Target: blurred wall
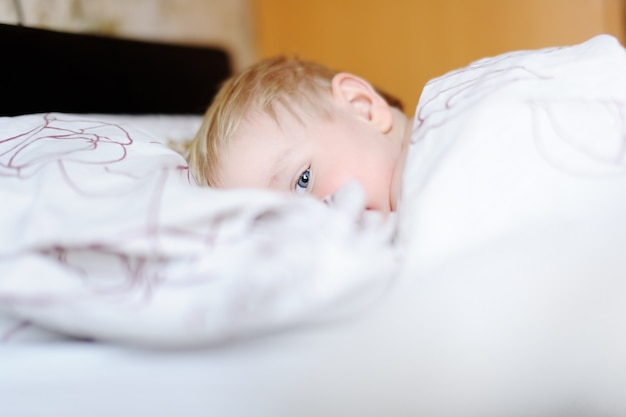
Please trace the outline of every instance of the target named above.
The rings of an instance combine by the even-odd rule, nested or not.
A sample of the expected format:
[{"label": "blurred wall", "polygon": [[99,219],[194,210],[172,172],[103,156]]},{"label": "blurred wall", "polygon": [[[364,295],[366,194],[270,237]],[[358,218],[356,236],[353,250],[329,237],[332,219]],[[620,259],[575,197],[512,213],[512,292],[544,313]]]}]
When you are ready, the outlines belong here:
[{"label": "blurred wall", "polygon": [[318,61],[336,69],[354,72],[402,99],[406,106],[408,113],[412,114],[423,86],[429,79],[467,64],[476,59],[518,49],[529,49],[578,43],[600,33],[612,33],[623,41],[625,0],[345,0],[252,0],[259,58],[283,53],[296,54],[301,57]]},{"label": "blurred wall", "polygon": [[252,30],[253,25],[249,0],[0,0],[0,23],[19,24],[62,31],[88,33],[130,38],[177,43],[218,46],[227,49],[232,55],[234,68],[241,68],[253,62],[257,57]]},{"label": "blurred wall", "polygon": [[62,30],[190,44],[221,46],[231,52],[235,69],[240,69],[261,58],[283,53],[296,54],[304,58],[316,60],[334,68],[353,72],[396,95],[404,101],[408,113],[412,113],[425,82],[452,69],[463,66],[476,59],[508,51],[578,43],[598,33],[612,33],[624,41],[626,0],[34,0],[0,0],[0,22]]}]

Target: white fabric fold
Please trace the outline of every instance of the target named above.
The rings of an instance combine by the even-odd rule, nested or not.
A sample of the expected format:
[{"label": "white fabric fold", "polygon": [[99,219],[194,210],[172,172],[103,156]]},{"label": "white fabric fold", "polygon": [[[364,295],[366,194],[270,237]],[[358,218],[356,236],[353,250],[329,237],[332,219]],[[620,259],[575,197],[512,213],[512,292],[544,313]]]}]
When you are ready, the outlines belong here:
[{"label": "white fabric fold", "polygon": [[379,223],[363,223],[359,189],[348,190],[341,203],[327,205],[311,199],[260,191],[241,190],[221,191],[195,186],[182,157],[162,144],[165,139],[114,121],[86,115],[42,114],[0,119],[0,200],[2,204],[0,222],[0,310],[16,317],[72,336],[154,346],[199,346],[241,338],[319,319],[319,314],[341,307],[346,294],[391,279],[398,264],[390,239],[390,231]]}]

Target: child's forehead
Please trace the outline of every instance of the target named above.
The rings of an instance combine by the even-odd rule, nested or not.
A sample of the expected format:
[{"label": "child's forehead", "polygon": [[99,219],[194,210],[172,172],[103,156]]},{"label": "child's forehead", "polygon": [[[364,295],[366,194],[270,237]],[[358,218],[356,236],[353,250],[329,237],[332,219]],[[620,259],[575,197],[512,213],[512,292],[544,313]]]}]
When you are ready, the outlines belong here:
[{"label": "child's forehead", "polygon": [[259,121],[263,122],[269,118],[278,125],[282,125],[294,122],[294,121],[306,126],[312,123],[319,122],[320,118],[325,119],[332,117],[333,111],[333,102],[326,95],[311,91],[312,92],[301,92],[296,97],[286,94],[278,94],[270,98],[261,96],[253,100],[244,111],[244,118],[249,124],[253,124]]},{"label": "child's forehead", "polygon": [[264,108],[250,107],[245,114],[241,126],[241,130],[250,133],[249,131],[261,128],[270,130],[274,129],[280,131],[300,129],[304,129],[309,125],[314,122],[314,118],[311,112],[304,111],[296,105],[290,106],[279,103],[274,103]]},{"label": "child's forehead", "polygon": [[232,145],[242,143],[250,145],[250,141],[257,143],[260,142],[267,146],[277,146],[277,142],[285,138],[298,137],[305,128],[299,121],[288,114],[277,113],[273,114],[259,109],[255,109],[246,114],[240,122],[239,125],[228,142]]}]

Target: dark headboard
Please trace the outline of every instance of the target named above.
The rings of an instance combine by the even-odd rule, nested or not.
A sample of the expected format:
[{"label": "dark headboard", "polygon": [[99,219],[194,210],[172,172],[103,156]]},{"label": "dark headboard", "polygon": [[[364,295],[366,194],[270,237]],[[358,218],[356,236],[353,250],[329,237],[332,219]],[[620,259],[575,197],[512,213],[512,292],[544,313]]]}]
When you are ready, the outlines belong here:
[{"label": "dark headboard", "polygon": [[0,24],[0,72],[3,84],[0,101],[0,116],[47,112],[127,114],[202,114],[210,102],[221,82],[231,74],[231,61],[227,52],[218,48],[188,46],[113,38],[102,36],[70,33]]}]

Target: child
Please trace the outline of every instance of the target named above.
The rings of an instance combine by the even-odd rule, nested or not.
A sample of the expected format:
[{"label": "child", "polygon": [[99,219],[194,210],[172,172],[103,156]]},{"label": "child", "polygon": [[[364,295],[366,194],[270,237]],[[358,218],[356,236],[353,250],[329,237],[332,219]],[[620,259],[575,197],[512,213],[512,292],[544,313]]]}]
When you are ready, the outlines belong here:
[{"label": "child", "polygon": [[308,193],[320,199],[326,198],[350,181],[358,181],[365,191],[367,209],[389,212],[396,209],[404,161],[411,131],[411,123],[403,113],[400,102],[376,89],[365,80],[352,74],[332,71],[320,65],[293,58],[278,57],[260,62],[228,80],[219,91],[206,113],[201,128],[187,149],[187,159],[194,175],[200,184],[221,188],[260,188],[299,193]]}]

